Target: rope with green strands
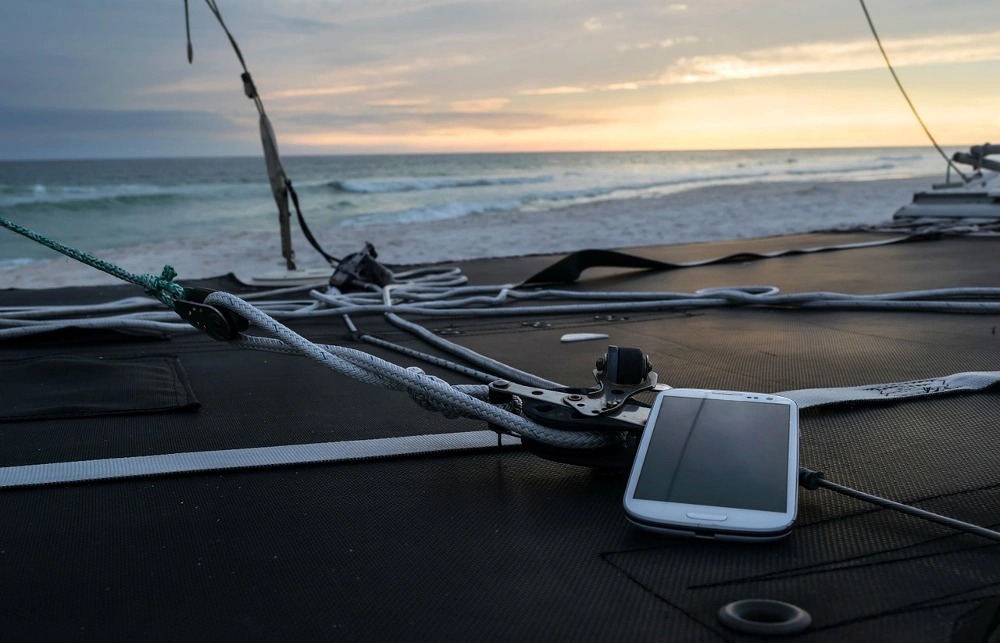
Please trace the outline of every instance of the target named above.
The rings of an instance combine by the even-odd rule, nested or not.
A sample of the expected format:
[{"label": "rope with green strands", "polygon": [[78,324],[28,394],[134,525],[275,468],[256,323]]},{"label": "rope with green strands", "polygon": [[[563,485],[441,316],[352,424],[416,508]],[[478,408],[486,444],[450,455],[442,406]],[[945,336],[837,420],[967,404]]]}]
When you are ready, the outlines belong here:
[{"label": "rope with green strands", "polygon": [[174,307],[174,300],[183,297],[184,288],[172,281],[177,275],[175,269],[169,265],[165,265],[159,277],[149,274],[136,275],[127,271],[120,267],[92,256],[82,251],[64,245],[12,222],[0,216],[0,226],[22,235],[80,262],[95,268],[120,279],[136,285],[142,287],[146,294],[158,299],[171,309]]}]

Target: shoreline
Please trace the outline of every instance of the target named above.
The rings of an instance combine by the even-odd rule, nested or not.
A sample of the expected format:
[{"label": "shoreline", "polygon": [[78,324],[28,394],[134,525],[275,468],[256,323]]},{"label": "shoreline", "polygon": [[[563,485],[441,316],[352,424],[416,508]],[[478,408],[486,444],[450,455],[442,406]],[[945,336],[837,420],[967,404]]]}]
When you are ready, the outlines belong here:
[{"label": "shoreline", "polygon": [[[810,181],[760,182],[699,187],[664,196],[603,201],[539,212],[510,211],[425,222],[313,227],[313,232],[325,249],[336,257],[359,251],[367,240],[373,243],[381,260],[390,265],[414,265],[471,259],[568,252],[588,248],[621,248],[763,237],[890,221],[893,212],[911,201],[914,191],[930,187],[931,178],[924,177],[867,181]],[[248,276],[283,270],[277,222],[273,233],[247,232],[220,239],[188,239],[93,252],[96,256],[132,272],[158,274],[166,263],[176,268],[179,280],[218,276],[233,272]],[[118,279],[58,254],[55,259],[0,271],[0,289],[15,288],[32,289],[121,283]],[[311,248],[296,224],[291,227],[298,269],[327,268],[326,262]]]}]

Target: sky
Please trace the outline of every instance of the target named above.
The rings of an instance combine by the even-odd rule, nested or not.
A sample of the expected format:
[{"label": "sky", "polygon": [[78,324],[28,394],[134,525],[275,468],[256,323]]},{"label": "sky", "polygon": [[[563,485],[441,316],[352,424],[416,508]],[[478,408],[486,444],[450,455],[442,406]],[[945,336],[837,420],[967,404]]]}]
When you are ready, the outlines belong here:
[{"label": "sky", "polygon": [[[742,149],[928,145],[927,139],[892,81],[857,0],[217,0],[222,14],[241,48],[285,154]],[[257,112],[243,93],[239,64],[222,31],[202,0],[189,0],[194,62],[187,64],[183,0],[35,0],[6,5],[4,38],[0,40],[0,159],[259,155]],[[866,0],[884,45],[914,103],[940,144],[956,146],[1000,139],[1000,19],[995,0]]]}]

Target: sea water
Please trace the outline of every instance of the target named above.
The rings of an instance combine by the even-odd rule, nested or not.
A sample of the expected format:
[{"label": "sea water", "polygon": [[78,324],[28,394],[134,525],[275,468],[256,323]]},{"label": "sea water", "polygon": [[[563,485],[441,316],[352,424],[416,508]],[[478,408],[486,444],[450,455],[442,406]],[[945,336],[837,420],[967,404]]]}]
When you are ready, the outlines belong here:
[{"label": "sea water", "polygon": [[[601,201],[650,198],[709,185],[737,185],[760,182],[848,180],[861,181],[943,174],[944,162],[932,149],[917,148],[875,149],[631,152],[333,156],[284,157],[285,169],[299,195],[305,217],[313,229],[379,224],[418,225],[422,222],[463,217],[479,217],[485,228],[495,213],[520,211],[542,220],[551,210]],[[224,244],[227,235],[249,231],[277,231],[276,211],[262,158],[143,159],[0,162],[0,213],[6,218],[70,245],[92,252],[179,239],[215,239]],[[0,229],[0,271],[52,257],[52,251]],[[768,211],[746,213],[751,217],[768,217]]]}]

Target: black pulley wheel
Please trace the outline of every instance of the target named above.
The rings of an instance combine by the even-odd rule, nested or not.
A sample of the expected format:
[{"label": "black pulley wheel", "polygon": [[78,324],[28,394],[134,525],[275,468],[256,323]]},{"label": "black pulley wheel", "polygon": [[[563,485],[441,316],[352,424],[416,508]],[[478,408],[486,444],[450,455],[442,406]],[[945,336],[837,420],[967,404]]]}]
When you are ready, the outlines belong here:
[{"label": "black pulley wheel", "polygon": [[646,377],[646,364],[645,355],[641,349],[632,347],[619,347],[612,345],[608,347],[606,367],[607,378],[612,382],[628,385],[637,385]]}]

